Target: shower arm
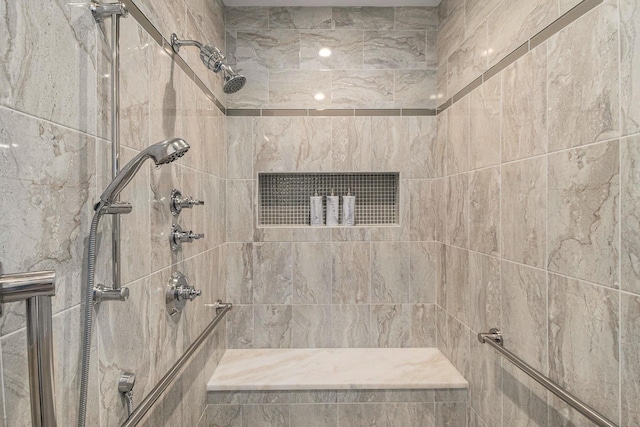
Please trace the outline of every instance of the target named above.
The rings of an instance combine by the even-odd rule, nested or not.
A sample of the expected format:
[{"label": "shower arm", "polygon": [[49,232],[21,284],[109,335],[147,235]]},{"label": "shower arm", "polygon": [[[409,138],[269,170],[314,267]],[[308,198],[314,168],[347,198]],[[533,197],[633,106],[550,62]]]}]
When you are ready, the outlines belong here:
[{"label": "shower arm", "polygon": [[173,33],[170,39],[171,45],[173,49],[176,53],[178,53],[180,49],[180,47],[185,46],[195,46],[201,49],[203,48],[203,44],[197,41],[193,40],[180,40],[175,33]]}]

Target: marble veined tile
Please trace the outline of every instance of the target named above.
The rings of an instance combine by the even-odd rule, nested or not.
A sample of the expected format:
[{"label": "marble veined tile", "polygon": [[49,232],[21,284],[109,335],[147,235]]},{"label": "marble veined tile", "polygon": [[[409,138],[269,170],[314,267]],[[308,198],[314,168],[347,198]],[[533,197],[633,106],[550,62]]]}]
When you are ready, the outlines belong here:
[{"label": "marble veined tile", "polygon": [[470,130],[469,116],[470,112],[470,96],[466,97],[455,103],[452,107],[447,110],[448,114],[447,139],[447,155],[446,170],[449,175],[460,173],[469,170],[469,158]]},{"label": "marble veined tile", "polygon": [[365,171],[370,170],[371,158],[371,117],[331,117],[332,141],[332,169],[335,171]]},{"label": "marble veined tile", "polygon": [[497,256],[500,254],[500,167],[492,167],[480,170],[471,173],[469,181],[469,249],[490,255]]},{"label": "marble veined tile", "polygon": [[370,302],[370,246],[368,242],[341,242],[332,244],[332,302],[342,304],[361,304]]},{"label": "marble veined tile", "polygon": [[152,0],[139,0],[136,5],[161,33],[166,40],[170,40],[170,35],[175,32],[180,38],[185,36],[179,32],[186,26],[186,8],[183,2],[160,2]]},{"label": "marble veined tile", "polygon": [[390,70],[334,70],[332,74],[332,96],[331,103],[333,107],[340,108],[392,108],[394,105],[394,72]]},{"label": "marble veined tile", "polygon": [[253,342],[254,348],[289,348],[291,345],[292,309],[292,305],[253,305],[254,315],[254,337]]},{"label": "marble veined tile", "polygon": [[364,68],[369,69],[421,69],[426,68],[426,31],[401,30],[394,30],[390,31],[364,31]]},{"label": "marble veined tile", "polygon": [[254,119],[251,117],[226,117],[227,131],[227,156],[228,170],[227,179],[252,179],[253,157],[252,133]]},{"label": "marble veined tile", "polygon": [[375,171],[398,171],[404,174],[409,172],[409,156],[408,123],[407,117],[372,117],[371,143],[372,163],[371,168]]},{"label": "marble veined tile", "polygon": [[622,384],[621,392],[622,414],[621,424],[630,426],[640,423],[640,409],[636,403],[640,397],[640,385],[637,380],[640,368],[640,341],[639,337],[640,325],[640,297],[625,294],[621,294],[620,332],[621,348],[621,370],[624,374],[621,376]]},{"label": "marble veined tile", "polygon": [[437,29],[438,23],[438,7],[407,7],[395,7],[395,30],[402,30],[408,29],[421,30],[428,28],[433,28]]},{"label": "marble veined tile", "polygon": [[638,102],[638,95],[640,92],[640,6],[636,0],[620,0],[619,5],[620,27],[620,37],[621,55],[620,59],[621,85],[622,129],[625,135],[640,132],[640,102]]},{"label": "marble veined tile", "polygon": [[504,70],[502,74],[502,120],[501,124],[502,140],[501,145],[502,161],[505,162],[546,153],[547,149],[547,50],[547,44],[542,44]]},{"label": "marble veined tile", "polygon": [[333,304],[331,311],[332,347],[342,348],[346,347],[359,348],[370,346],[370,306],[362,304],[355,305],[337,304]]},{"label": "marble veined tile", "polygon": [[297,404],[290,406],[290,419],[291,425],[304,425],[310,427],[338,427],[337,404]]},{"label": "marble veined tile", "polygon": [[467,173],[448,177],[446,204],[446,243],[461,247],[468,247],[468,234],[469,226],[468,221],[469,217],[468,194],[469,189]]},{"label": "marble veined tile", "polygon": [[280,29],[284,28],[295,29],[331,29],[333,25],[332,20],[332,7],[271,7],[269,10],[269,29]]},{"label": "marble veined tile", "polygon": [[391,7],[332,7],[332,18],[336,29],[366,29],[389,30],[393,29],[394,23],[394,9]]},{"label": "marble veined tile", "polygon": [[414,179],[437,178],[443,176],[443,169],[446,150],[446,146],[443,139],[437,137],[437,118],[431,117],[416,116],[409,118],[410,161],[410,177]]},{"label": "marble veined tile", "polygon": [[297,242],[293,244],[293,304],[329,304],[331,301],[331,246],[330,242],[315,243]]},{"label": "marble veined tile", "polygon": [[470,310],[470,326],[473,331],[483,331],[495,327],[501,328],[502,324],[501,307],[501,280],[500,273],[501,271],[499,259],[489,256],[473,252],[471,252],[469,259],[469,280],[471,289]]},{"label": "marble veined tile", "polygon": [[300,49],[300,32],[296,30],[257,30],[255,31],[238,31],[237,34],[235,55],[238,69],[299,69],[300,65],[299,51]]},{"label": "marble veined tile", "polygon": [[[356,30],[317,30],[313,31],[307,30],[300,33],[300,69],[358,69],[363,67],[363,35],[362,31]],[[329,55],[321,55],[324,49],[329,49]]]},{"label": "marble veined tile", "polygon": [[[584,401],[589,403],[596,409],[615,422],[619,421],[619,386],[620,382],[619,367],[619,297],[617,292],[577,280],[550,274],[548,295],[549,301],[549,366],[550,378]],[[559,425],[558,414],[551,412],[551,425]]]},{"label": "marble veined tile", "polygon": [[351,349],[273,349],[227,350],[207,385],[207,391],[230,390],[260,390],[351,389],[355,388],[368,389],[399,389],[418,388],[422,389],[467,388],[467,382],[437,348],[412,348],[360,349]]},{"label": "marble veined tile", "polygon": [[621,200],[622,212],[621,225],[622,229],[621,236],[622,240],[621,245],[621,289],[640,294],[640,215],[640,195],[638,191],[640,180],[639,170],[640,166],[640,137],[628,137],[621,141],[622,162],[621,169]]},{"label": "marble veined tile", "polygon": [[501,0],[468,0],[464,2],[465,4],[465,30],[468,34],[473,31],[485,21],[489,15],[501,2]]},{"label": "marble veined tile", "polygon": [[488,52],[488,66],[491,67],[558,17],[558,5],[557,0],[535,0],[523,2],[516,2],[508,0],[502,0],[493,13],[488,16],[488,44],[490,48]]},{"label": "marble veined tile", "polygon": [[469,324],[470,303],[469,264],[469,251],[450,246],[447,246],[444,253],[445,261],[445,276],[444,285],[446,289],[446,303],[445,307],[448,313],[453,316],[464,325]]},{"label": "marble veined tile", "polygon": [[488,50],[486,26],[482,25],[477,28],[475,33],[471,34],[462,42],[460,46],[451,53],[447,60],[448,74],[447,80],[448,84],[447,92],[451,97],[458,92],[482,74],[487,68],[487,54]]},{"label": "marble veined tile", "polygon": [[120,122],[120,141],[122,145],[139,150],[142,150],[148,146],[147,138],[140,137],[149,133],[150,97],[149,87],[150,51],[151,39],[147,33],[139,26],[135,20],[124,20],[121,24],[120,47],[120,110],[119,114]]},{"label": "marble veined tile", "polygon": [[292,294],[292,250],[291,243],[283,242],[267,242],[254,244],[253,261],[253,283],[254,289],[253,296],[255,304],[287,304],[291,302]]},{"label": "marble veined tile", "polygon": [[546,207],[547,203],[546,192],[547,173],[546,168],[546,158],[540,157],[502,165],[501,206],[502,252],[504,258],[540,268],[544,268],[545,262],[546,240]]},{"label": "marble veined tile", "polygon": [[547,365],[547,274],[541,270],[502,260],[501,266],[501,282],[502,328],[511,350],[532,366],[542,372],[546,372]]},{"label": "marble veined tile", "polygon": [[548,233],[547,249],[549,270],[614,288],[618,288],[619,215],[618,211],[619,197],[619,141],[614,141],[550,155],[548,161],[548,211],[547,215]]},{"label": "marble veined tile", "polygon": [[244,29],[269,29],[269,7],[225,7],[225,24],[227,28]]},{"label": "marble veined tile", "polygon": [[372,242],[371,280],[371,303],[404,303],[409,302],[408,297],[409,273],[409,242]]},{"label": "marble veined tile", "polygon": [[548,41],[548,119],[549,151],[569,148],[617,137],[620,130],[619,115],[619,67],[616,7],[609,4],[603,4],[557,34]]},{"label": "marble veined tile", "polygon": [[501,137],[500,129],[501,121],[501,77],[497,76],[486,82],[470,94],[470,131],[471,137],[469,153],[469,167],[471,170],[499,164],[501,159],[500,155]]},{"label": "marble veined tile", "polygon": [[[0,107],[0,196],[13,202],[3,204],[0,237],[4,243],[0,247],[0,255],[5,273],[45,270],[56,270],[58,283],[56,296],[53,300],[53,313],[75,305],[82,301],[75,285],[82,282],[84,277],[80,268],[86,249],[83,239],[90,225],[92,211],[91,207],[95,201],[96,141],[93,137]],[[24,303],[7,305],[1,324],[2,335],[14,331],[25,325]]]},{"label": "marble veined tile", "polygon": [[243,69],[245,70],[238,69],[237,71],[247,78],[245,86],[239,91],[233,94],[227,96],[227,108],[242,108],[246,109],[259,108],[268,108],[269,104],[269,74],[268,70]]},{"label": "marble veined tile", "polygon": [[98,27],[86,8],[68,7],[67,2],[60,0],[40,4],[25,0],[2,2],[0,37],[6,41],[0,51],[3,65],[0,70],[0,104],[17,110],[79,130],[95,134],[97,130],[96,112],[99,108],[96,87],[98,80],[97,62],[98,50],[96,44]]},{"label": "marble veined tile", "polygon": [[[465,12],[463,7],[458,7],[453,11],[440,19],[439,24],[437,42],[437,55],[438,63],[446,64],[448,56],[465,40]],[[445,4],[441,4],[440,10],[447,9]],[[456,2],[460,4],[465,2]]]},{"label": "marble veined tile", "polygon": [[436,70],[395,70],[394,75],[395,99],[394,108],[426,108],[435,109],[437,100],[436,81]]},{"label": "marble veined tile", "polygon": [[298,70],[288,70],[286,71],[274,70],[270,71],[269,88],[269,107],[274,108],[327,108],[331,106],[332,98],[332,71]]}]

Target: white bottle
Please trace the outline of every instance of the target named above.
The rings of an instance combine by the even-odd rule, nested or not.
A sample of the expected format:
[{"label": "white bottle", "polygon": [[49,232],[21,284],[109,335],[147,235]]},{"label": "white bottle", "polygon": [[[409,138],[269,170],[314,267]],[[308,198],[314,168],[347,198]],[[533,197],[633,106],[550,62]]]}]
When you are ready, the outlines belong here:
[{"label": "white bottle", "polygon": [[355,226],[355,196],[351,195],[350,189],[349,188],[347,195],[341,197],[343,198],[342,225],[344,226]]},{"label": "white bottle", "polygon": [[334,190],[332,189],[330,196],[327,196],[327,211],[326,226],[339,226],[339,196],[334,196]]},{"label": "white bottle", "polygon": [[317,189],[314,195],[310,197],[310,226],[323,226],[323,197],[318,194]]}]

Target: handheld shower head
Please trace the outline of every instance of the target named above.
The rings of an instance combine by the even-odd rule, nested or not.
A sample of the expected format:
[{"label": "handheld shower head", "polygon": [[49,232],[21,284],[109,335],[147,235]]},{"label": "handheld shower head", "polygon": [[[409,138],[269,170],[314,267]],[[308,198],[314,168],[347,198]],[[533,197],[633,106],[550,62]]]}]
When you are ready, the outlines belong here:
[{"label": "handheld shower head", "polygon": [[171,36],[171,44],[174,51],[178,53],[181,46],[197,46],[200,50],[200,58],[205,66],[210,70],[216,73],[223,71],[224,81],[223,91],[228,94],[234,93],[240,90],[246,82],[246,77],[237,73],[223,62],[225,58],[218,48],[211,45],[206,45],[194,40],[179,40],[174,32]]},{"label": "handheld shower head", "polygon": [[107,187],[100,197],[101,203],[106,206],[110,205],[136,174],[145,160],[151,158],[157,166],[172,162],[183,156],[190,148],[189,144],[181,138],[172,138],[156,143],[141,152],[137,155],[126,165],[120,171]]}]

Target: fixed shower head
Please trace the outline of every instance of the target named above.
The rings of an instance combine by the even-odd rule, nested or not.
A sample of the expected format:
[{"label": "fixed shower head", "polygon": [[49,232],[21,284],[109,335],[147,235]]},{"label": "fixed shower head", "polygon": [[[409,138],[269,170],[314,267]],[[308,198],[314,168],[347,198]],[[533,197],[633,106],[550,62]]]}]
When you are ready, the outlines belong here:
[{"label": "fixed shower head", "polygon": [[189,144],[181,138],[175,138],[162,141],[152,145],[141,152],[137,155],[125,166],[121,170],[111,182],[100,197],[101,203],[106,206],[110,205],[136,174],[145,160],[151,158],[157,166],[172,162],[183,156],[190,148]]},{"label": "fixed shower head", "polygon": [[228,94],[234,93],[240,90],[246,82],[247,78],[237,73],[223,62],[225,58],[219,49],[211,45],[206,45],[194,40],[179,40],[174,32],[171,36],[171,44],[174,51],[178,53],[181,46],[197,46],[200,50],[200,58],[204,65],[210,70],[216,73],[223,71],[224,81],[223,91]]},{"label": "fixed shower head", "polygon": [[223,91],[228,94],[232,94],[240,90],[245,85],[246,81],[246,77],[237,73],[229,66],[223,65],[223,70],[224,82]]}]

